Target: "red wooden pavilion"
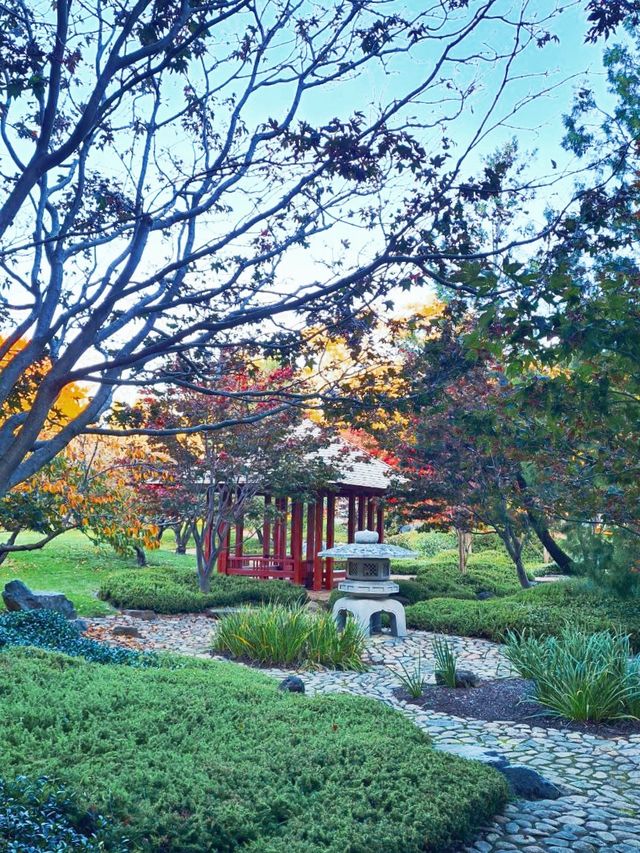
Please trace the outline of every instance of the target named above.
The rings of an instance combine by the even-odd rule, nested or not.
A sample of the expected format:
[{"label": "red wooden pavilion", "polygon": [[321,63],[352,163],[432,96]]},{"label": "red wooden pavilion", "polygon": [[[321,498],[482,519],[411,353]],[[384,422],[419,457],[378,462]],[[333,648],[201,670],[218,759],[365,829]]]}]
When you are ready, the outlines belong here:
[{"label": "red wooden pavilion", "polygon": [[294,495],[274,499],[270,494],[263,495],[266,511],[262,531],[262,554],[244,554],[244,524],[242,519],[236,522],[234,545],[231,549],[231,525],[226,529],[217,567],[219,573],[266,579],[285,579],[313,590],[332,589],[344,575],[344,569],[335,568],[333,560],[317,557],[317,551],[334,546],[336,517],[338,513],[346,517],[348,542],[353,542],[357,529],[377,529],[380,543],[384,537],[384,497],[394,470],[386,463],[349,445],[334,445],[321,452],[333,465],[339,457],[340,477],[325,490],[316,494],[313,500],[305,503]]}]

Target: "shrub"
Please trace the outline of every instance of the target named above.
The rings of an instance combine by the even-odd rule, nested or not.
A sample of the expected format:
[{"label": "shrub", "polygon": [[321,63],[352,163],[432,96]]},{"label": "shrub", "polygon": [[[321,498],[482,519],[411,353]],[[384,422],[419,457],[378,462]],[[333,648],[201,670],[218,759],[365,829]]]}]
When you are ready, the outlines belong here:
[{"label": "shrub", "polygon": [[302,607],[288,608],[277,605],[267,605],[257,610],[244,610],[224,617],[219,621],[213,644],[214,649],[230,654],[234,658],[245,659],[265,665],[299,666],[304,665],[325,666],[338,669],[363,670],[362,656],[365,646],[365,636],[355,621],[348,618],[344,631],[339,631],[330,613],[312,614]]},{"label": "shrub", "polygon": [[506,639],[505,654],[520,674],[525,678],[533,680],[535,698],[555,714],[573,720],[598,722],[632,715],[636,707],[640,684],[637,669],[630,664],[630,645],[628,636],[606,632],[590,634],[569,627],[562,630],[559,636],[540,639],[525,633],[519,636],[509,632]]},{"label": "shrub", "polygon": [[199,592],[194,570],[169,567],[154,567],[113,573],[101,583],[99,597],[119,607],[138,609],[150,609],[159,613],[170,614],[186,612],[199,612],[210,607],[221,607],[270,602],[293,606],[307,600],[306,590],[286,581],[275,580],[267,581],[235,576],[214,575],[211,580],[211,591],[206,594]]},{"label": "shrub", "polygon": [[[508,558],[508,553],[503,543],[498,534],[494,533],[477,533],[473,535],[472,546],[474,555],[486,551],[496,551]],[[535,537],[530,537],[526,543],[523,552],[523,557],[525,561],[541,562],[543,558],[543,547],[539,540]]]},{"label": "shrub", "polygon": [[93,811],[79,806],[75,797],[62,786],[53,784],[44,777],[33,780],[20,776],[12,781],[0,780],[0,849],[12,853],[31,853],[37,851],[61,853],[72,851],[125,853],[128,848],[123,840],[117,839],[104,818]]},{"label": "shrub", "polygon": [[596,529],[590,524],[569,526],[567,533],[567,542],[574,558],[574,573],[587,577],[598,587],[621,598],[629,599],[638,596],[640,592],[640,562],[638,558],[638,539],[636,535],[618,528]]},{"label": "shrub", "polygon": [[509,557],[498,552],[485,551],[480,554],[470,555],[465,574],[459,571],[457,552],[442,552],[438,557],[424,562],[418,571],[417,580],[428,587],[430,591],[429,597],[445,597],[472,598],[482,592],[497,596],[511,595],[521,589],[516,573],[515,566]]},{"label": "shrub", "polygon": [[158,656],[148,652],[140,652],[109,645],[82,636],[77,626],[55,611],[45,610],[0,613],[0,648],[19,646],[29,646],[61,652],[68,655],[82,657],[89,661],[108,664],[124,664],[137,667],[152,666],[158,665]]},{"label": "shrub", "polygon": [[455,534],[441,531],[413,531],[405,533],[401,533],[388,537],[388,543],[400,546],[416,552],[425,557],[432,557],[444,550],[453,548],[456,544],[456,538]]},{"label": "shrub", "polygon": [[587,631],[618,630],[629,635],[633,648],[640,648],[640,614],[636,603],[605,596],[589,588],[584,582],[568,580],[538,585],[510,596],[482,601],[469,601],[443,598],[420,602],[407,608],[407,623],[410,627],[431,631],[486,638],[500,643],[507,631],[519,632],[528,631],[535,636],[558,636],[568,623]]},{"label": "shrub", "polygon": [[0,712],[3,722],[3,747],[0,753],[0,773],[9,776],[19,772],[56,778],[83,794],[99,811],[125,823],[132,848],[143,853],[230,853],[234,851],[285,853],[368,851],[375,853],[435,853],[459,844],[503,806],[507,793],[503,777],[491,768],[432,749],[429,738],[399,713],[375,700],[345,695],[311,696],[279,692],[275,680],[232,664],[192,661],[179,670],[104,667],[32,650],[14,650],[0,656]]}]

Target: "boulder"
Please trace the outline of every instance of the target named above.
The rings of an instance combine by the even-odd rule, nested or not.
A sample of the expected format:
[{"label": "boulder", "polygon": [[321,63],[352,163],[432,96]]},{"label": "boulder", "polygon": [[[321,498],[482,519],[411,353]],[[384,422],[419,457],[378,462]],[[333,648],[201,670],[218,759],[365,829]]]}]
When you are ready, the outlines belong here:
[{"label": "boulder", "polygon": [[154,621],[158,619],[157,614],[153,610],[145,609],[126,609],[121,611],[123,615],[132,618],[134,618],[146,621]]},{"label": "boulder", "polygon": [[438,745],[439,749],[466,759],[471,760],[479,761],[501,771],[508,766],[508,761],[503,754],[497,751],[470,744],[446,744]]},{"label": "boulder", "polygon": [[506,778],[515,795],[528,800],[557,799],[562,795],[562,791],[554,784],[546,779],[533,769],[519,765],[510,765],[504,768],[499,768]]},{"label": "boulder", "polygon": [[278,689],[282,691],[298,693],[305,693],[305,686],[303,681],[299,676],[291,675],[283,679],[279,684]]},{"label": "boulder", "polygon": [[135,626],[119,625],[112,628],[111,633],[115,636],[138,638],[142,636],[139,631]]},{"label": "boulder", "polygon": [[546,779],[533,769],[520,765],[510,765],[508,759],[499,751],[468,744],[442,744],[437,748],[465,759],[479,761],[499,771],[505,776],[514,795],[529,800],[558,799],[563,793],[561,789]]},{"label": "boulder", "polygon": [[489,591],[479,591],[476,595],[476,599],[481,600],[487,600],[495,597],[493,593]]},{"label": "boulder", "polygon": [[22,581],[15,579],[5,585],[2,595],[7,611],[29,611],[43,609],[49,609],[60,613],[68,619],[76,619],[76,613],[72,603],[64,594],[52,592],[38,592],[30,590]]},{"label": "boulder", "polygon": [[[479,686],[480,681],[479,677],[473,672],[469,670],[462,669],[456,670],[455,681],[455,688],[470,688]],[[445,684],[443,676],[441,672],[437,671],[435,673],[435,680],[437,685],[444,686]]]}]

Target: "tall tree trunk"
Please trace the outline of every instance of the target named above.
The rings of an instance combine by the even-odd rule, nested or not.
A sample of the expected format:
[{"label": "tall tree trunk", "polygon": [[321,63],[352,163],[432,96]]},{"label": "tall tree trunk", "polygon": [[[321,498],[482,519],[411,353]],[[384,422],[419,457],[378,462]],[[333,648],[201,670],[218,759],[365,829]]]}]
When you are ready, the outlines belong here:
[{"label": "tall tree trunk", "polygon": [[569,555],[562,549],[552,537],[545,519],[534,507],[528,491],[528,485],[524,476],[520,473],[517,478],[517,482],[522,492],[523,500],[529,522],[532,529],[543,546],[548,552],[553,560],[564,573],[570,574],[573,569],[573,562]]},{"label": "tall tree trunk", "polygon": [[459,569],[461,573],[466,574],[468,557],[471,552],[472,542],[472,534],[468,531],[456,527],[456,532],[458,547],[458,559]]},{"label": "tall tree trunk", "polygon": [[508,553],[515,565],[518,579],[522,588],[527,589],[532,586],[525,569],[522,558],[525,538],[518,535],[512,528],[511,523],[507,522],[502,530],[495,528],[503,542]]},{"label": "tall tree trunk", "polygon": [[145,552],[143,548],[136,545],[134,548],[136,555],[136,562],[139,567],[143,567],[147,566],[147,561]]},{"label": "tall tree trunk", "polygon": [[176,554],[186,554],[186,550],[191,532],[191,526],[187,523],[175,525],[173,528],[176,546],[175,551]]}]

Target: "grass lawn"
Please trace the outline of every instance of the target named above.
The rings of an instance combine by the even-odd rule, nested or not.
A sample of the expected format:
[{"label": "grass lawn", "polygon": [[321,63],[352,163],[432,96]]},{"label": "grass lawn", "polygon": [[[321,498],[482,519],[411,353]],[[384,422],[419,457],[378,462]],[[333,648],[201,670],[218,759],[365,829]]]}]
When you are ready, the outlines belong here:
[{"label": "grass lawn", "polygon": [[[72,600],[79,615],[97,616],[112,612],[113,608],[107,603],[97,598],[97,592],[103,579],[114,570],[136,568],[135,557],[120,557],[108,546],[95,546],[88,538],[78,531],[72,531],[57,538],[40,551],[22,552],[8,557],[0,567],[0,583],[2,587],[10,580],[18,578],[35,590],[62,592]],[[172,534],[167,533],[159,550],[148,552],[149,565],[164,566],[192,567],[195,575],[195,557],[191,555],[176,555],[173,551],[174,546]],[[25,534],[17,541],[21,543],[37,540],[39,534]],[[0,598],[0,607],[5,608]]]}]

